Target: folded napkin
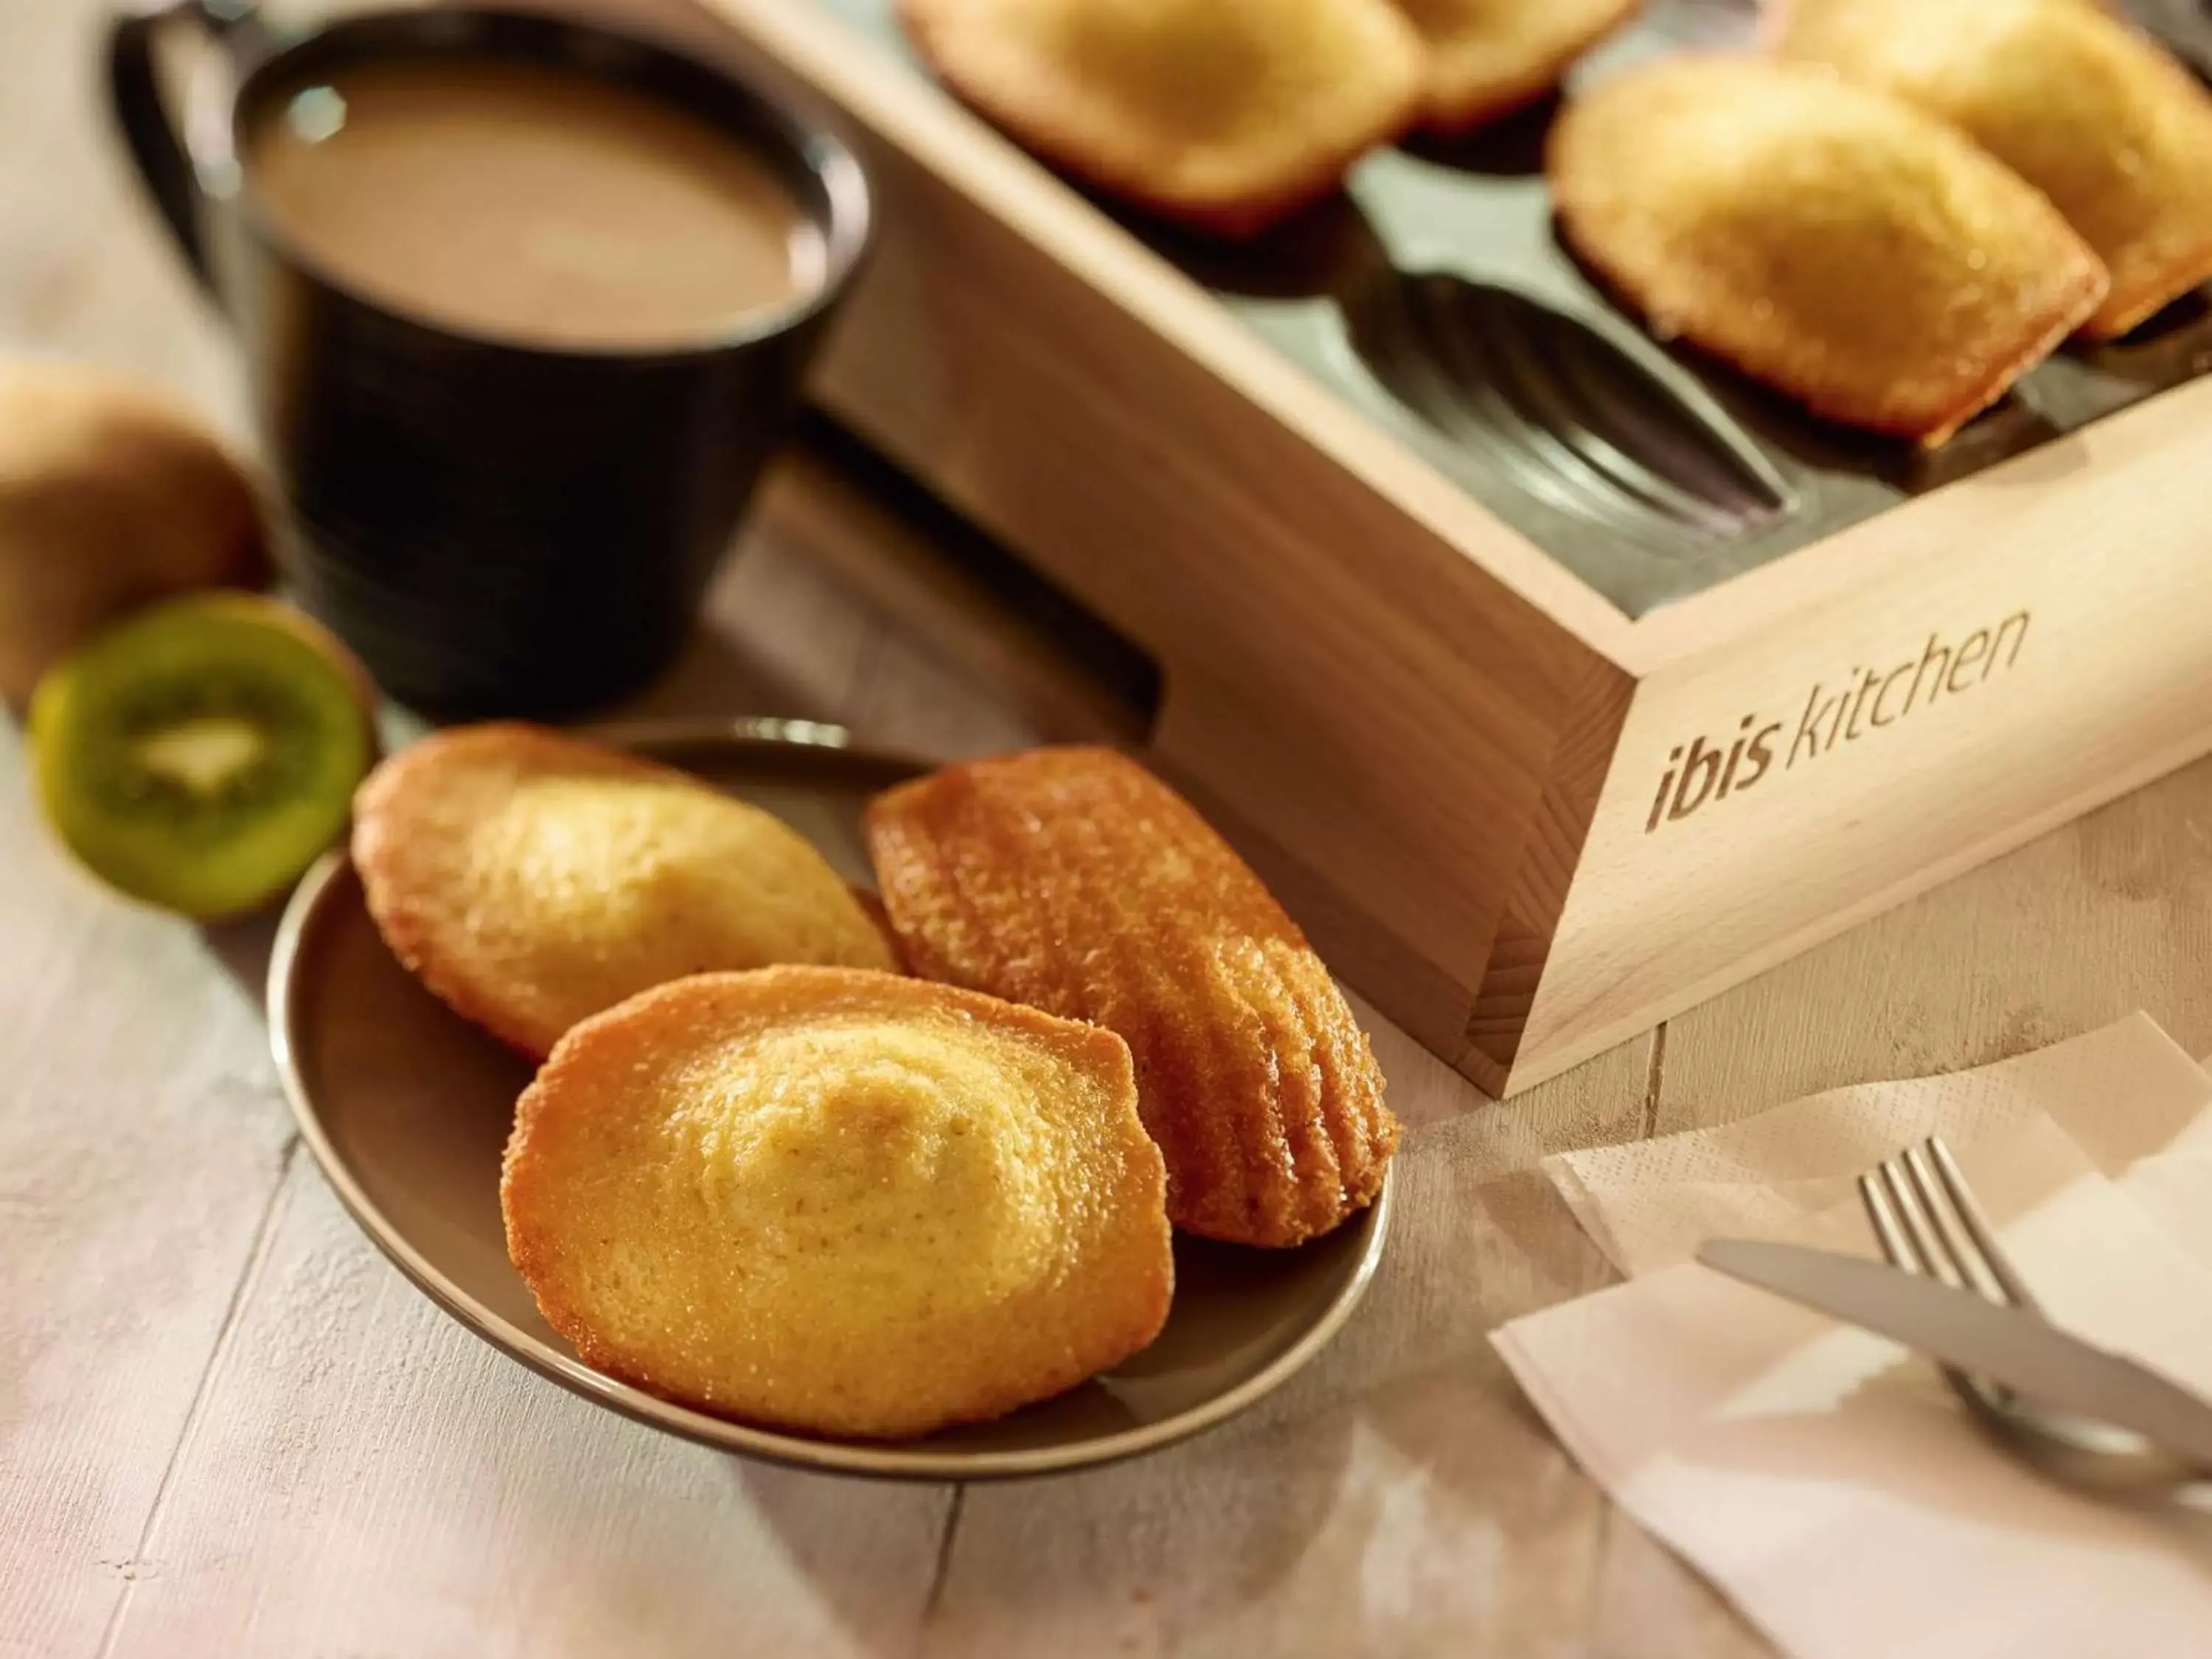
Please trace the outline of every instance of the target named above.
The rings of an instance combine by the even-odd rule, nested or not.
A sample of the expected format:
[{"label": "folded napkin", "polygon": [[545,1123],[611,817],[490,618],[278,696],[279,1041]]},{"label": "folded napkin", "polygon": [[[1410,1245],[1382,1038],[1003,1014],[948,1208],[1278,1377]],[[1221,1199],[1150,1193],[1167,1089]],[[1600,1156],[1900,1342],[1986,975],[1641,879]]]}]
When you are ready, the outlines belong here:
[{"label": "folded napkin", "polygon": [[2212,1394],[2212,1079],[2142,1016],[2037,1054],[1956,1076],[1838,1090],[1718,1129],[1555,1158],[1547,1171],[1629,1283],[1504,1326],[1492,1340],[1569,1450],[1638,1521],[1689,1559],[1786,1652],[1809,1659],[2033,1659],[2125,1654],[2135,1659],[2212,1654],[2212,1514],[2157,1496],[2133,1501],[2092,1498],[2046,1480],[1982,1438],[1928,1363],[1888,1342],[1727,1279],[1688,1260],[1706,1237],[1752,1235],[1875,1254],[1852,1182],[1858,1171],[1930,1133],[1944,1133],[2022,1269],[2059,1321]]}]

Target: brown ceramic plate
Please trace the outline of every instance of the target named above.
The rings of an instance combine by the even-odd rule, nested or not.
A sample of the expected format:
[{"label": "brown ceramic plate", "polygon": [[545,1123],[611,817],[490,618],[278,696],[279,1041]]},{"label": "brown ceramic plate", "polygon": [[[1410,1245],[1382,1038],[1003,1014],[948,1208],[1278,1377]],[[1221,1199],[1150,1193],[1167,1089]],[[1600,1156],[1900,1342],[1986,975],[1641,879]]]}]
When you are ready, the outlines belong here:
[{"label": "brown ceramic plate", "polygon": [[[343,852],[332,853],[302,881],[283,916],[267,990],[273,1051],[303,1137],[342,1200],[373,1241],[431,1297],[488,1342],[572,1391],[647,1424],[711,1445],[795,1465],[864,1475],[970,1480],[1067,1470],[1154,1449],[1217,1424],[1267,1395],[1315,1355],[1353,1311],[1382,1253],[1390,1193],[1335,1234],[1294,1251],[1252,1251],[1177,1237],[1174,1309],[1160,1338],[1123,1366],[1068,1394],[998,1420],[898,1443],[827,1441],[749,1427],[669,1403],[585,1365],[544,1322],[506,1255],[497,1187],[513,1103],[531,1077],[530,1065],[447,1011],[397,963],[379,937]],[[872,793],[923,769],[918,763],[852,750],[842,729],[799,721],[611,727],[600,735],[690,770],[781,816],[810,837],[850,880],[868,884],[859,814]]]}]

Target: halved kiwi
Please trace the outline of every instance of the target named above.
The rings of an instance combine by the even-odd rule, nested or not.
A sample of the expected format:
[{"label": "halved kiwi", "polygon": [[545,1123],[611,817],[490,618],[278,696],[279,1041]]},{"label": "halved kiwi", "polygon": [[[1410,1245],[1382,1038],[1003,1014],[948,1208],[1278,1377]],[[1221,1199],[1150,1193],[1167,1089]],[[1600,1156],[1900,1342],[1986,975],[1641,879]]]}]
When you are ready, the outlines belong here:
[{"label": "halved kiwi", "polygon": [[353,791],[376,758],[367,678],[344,651],[314,623],[276,601],[238,595],[199,595],[151,607],[110,629],[41,678],[32,702],[30,731],[41,805],[64,843],[93,873],[128,896],[197,918],[215,918],[255,910],[283,890],[345,830]]}]

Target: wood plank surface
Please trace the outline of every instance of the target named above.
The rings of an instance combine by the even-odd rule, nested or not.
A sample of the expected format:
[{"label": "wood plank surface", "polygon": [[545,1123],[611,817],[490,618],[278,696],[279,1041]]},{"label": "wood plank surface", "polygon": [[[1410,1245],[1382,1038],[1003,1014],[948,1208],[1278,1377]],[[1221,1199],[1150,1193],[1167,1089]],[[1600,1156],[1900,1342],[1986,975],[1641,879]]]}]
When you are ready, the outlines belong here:
[{"label": "wood plank surface", "polygon": [[97,1651],[126,1584],[142,1568],[146,1518],[168,1483],[175,1446],[202,1407],[208,1358],[228,1322],[290,1145],[290,1122],[270,1079],[256,990],[234,979],[216,943],[166,920],[121,907],[65,866],[39,830],[16,734],[0,734],[0,1653],[27,1656]]},{"label": "wood plank surface", "polygon": [[1353,1327],[1306,1374],[1243,1420],[1185,1446],[1117,1469],[966,1492],[926,1651],[1011,1659],[1030,1655],[1543,1655],[1577,1650],[1602,1531],[1605,1505],[1522,1401],[1485,1338],[1496,1322],[1604,1284],[1610,1272],[1533,1164],[1545,1152],[1640,1133],[1646,1105],[1648,1038],[1504,1106],[1475,1106],[1465,1081],[1389,1028],[1370,1021],[1396,1106],[1412,1125],[1389,1257]]},{"label": "wood plank surface", "polygon": [[[27,1658],[97,1652],[143,1560],[145,1521],[170,1479],[175,1446],[200,1407],[208,1364],[262,1228],[290,1143],[290,1121],[269,1085],[256,989],[232,977],[217,940],[114,902],[69,868],[40,832],[17,732],[0,728],[0,1652]],[[239,429],[223,346],[164,248],[146,234],[89,103],[100,13],[87,5],[0,5],[0,352],[92,356],[129,365]]]},{"label": "wood plank surface", "polygon": [[387,1654],[428,1659],[532,1659],[550,1655],[723,1656],[732,1651],[856,1657],[911,1639],[933,1577],[950,1492],[933,1487],[872,1488],[745,1462],[637,1427],[517,1368],[431,1304],[370,1248],[307,1161],[295,1158],[280,1192],[265,1247],[246,1279],[240,1316],[216,1355],[204,1413],[179,1455],[173,1489],[147,1530],[148,1571],[127,1586],[114,1656]]},{"label": "wood plank surface", "polygon": [[1974,1066],[2093,1028],[2138,1008],[2148,1011],[2191,1054],[2212,1050],[2212,761],[2179,771],[1669,1023],[1658,1121],[1660,1133],[1731,1119],[1838,1084]]},{"label": "wood plank surface", "polygon": [[[2193,1052],[2212,1046],[2212,765],[2189,769],[1500,1107],[1397,1032],[1368,1019],[1408,1134],[1394,1248],[1366,1308],[1310,1371],[1249,1417],[1177,1449],[1109,1470],[1013,1486],[888,1486],[772,1471],[676,1442],[591,1407],[507,1362],[430,1306],[361,1238],[295,1142],[270,1072],[258,1003],[267,924],[206,932],[116,903],[70,871],[36,824],[19,735],[0,726],[0,1655],[21,1659],[602,1655],[1376,1655],[1380,1659],[1729,1659],[1767,1651],[1703,1585],[1604,1504],[1518,1396],[1484,1340],[1498,1321],[1603,1283],[1607,1269],[1533,1167],[1544,1152],[1714,1121],[1841,1081],[1985,1060],[2146,1006]],[[690,655],[641,708],[842,716],[873,740],[948,755],[1124,729],[1126,711],[952,577],[869,550],[903,533],[808,463],[777,478]],[[92,357],[168,384],[237,433],[236,385],[221,339],[129,191],[96,117],[93,0],[7,0],[0,7],[0,349]]]}]

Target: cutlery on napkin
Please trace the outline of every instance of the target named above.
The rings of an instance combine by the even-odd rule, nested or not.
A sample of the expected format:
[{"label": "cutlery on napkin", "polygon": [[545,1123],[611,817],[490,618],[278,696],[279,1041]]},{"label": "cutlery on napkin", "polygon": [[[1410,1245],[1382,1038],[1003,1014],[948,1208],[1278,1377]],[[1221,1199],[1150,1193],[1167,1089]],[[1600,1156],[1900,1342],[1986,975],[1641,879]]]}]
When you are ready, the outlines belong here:
[{"label": "cutlery on napkin", "polygon": [[2005,1306],[1928,1278],[1848,1255],[1786,1243],[1738,1239],[1711,1241],[1698,1253],[1704,1265],[2021,1393],[2042,1405],[2135,1431],[2174,1451],[2212,1466],[2212,1406],[2136,1362],[2072,1335],[2025,1309]]},{"label": "cutlery on napkin", "polygon": [[1547,1159],[1547,1173],[1630,1282],[1503,1326],[1492,1341],[1570,1451],[1638,1521],[1698,1567],[1785,1652],[1811,1659],[2029,1659],[2124,1652],[2136,1659],[2212,1653],[2212,1512],[2118,1503],[2062,1486],[2002,1453],[1973,1431],[1929,1363],[1891,1342],[1736,1284],[1690,1260],[1703,1240],[1742,1232],[1869,1257],[1873,1247],[1852,1184],[1858,1170],[1931,1133],[1955,1146],[2002,1237],[2057,1321],[2202,1393],[2212,1380],[2212,1080],[2141,1016],[2037,1054],[1954,1076],[1838,1090],[1719,1129]]}]

